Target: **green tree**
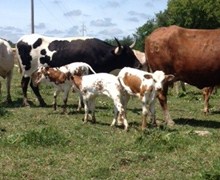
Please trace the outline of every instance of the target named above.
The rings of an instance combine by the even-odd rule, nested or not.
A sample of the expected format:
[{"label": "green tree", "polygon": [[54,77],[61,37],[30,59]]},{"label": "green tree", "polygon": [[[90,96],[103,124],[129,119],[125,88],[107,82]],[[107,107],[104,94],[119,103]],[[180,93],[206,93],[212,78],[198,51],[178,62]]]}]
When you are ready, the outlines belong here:
[{"label": "green tree", "polygon": [[138,50],[144,51],[144,43],[145,37],[149,35],[152,31],[159,27],[173,25],[177,25],[182,27],[200,29],[212,29],[219,28],[220,26],[220,0],[168,0],[168,4],[167,9],[156,14],[155,13],[155,18],[147,21],[144,25],[138,28],[136,34],[135,34],[138,38],[135,48]]},{"label": "green tree", "polygon": [[[128,45],[128,46],[132,44],[134,41],[134,37],[128,36],[126,37],[121,38],[123,39],[118,39],[121,45],[123,46],[124,45]],[[105,41],[110,44],[116,46],[117,46],[117,41],[116,43],[115,39],[106,39]]]},{"label": "green tree", "polygon": [[167,18],[167,25],[173,25],[173,24],[188,28],[207,29],[211,29],[220,27],[220,0],[169,0],[168,3],[168,7],[167,11],[165,11]]},{"label": "green tree", "polygon": [[137,37],[136,46],[135,44],[135,49],[139,50],[140,51],[144,52],[144,45],[145,37],[149,35],[154,30],[158,27],[156,21],[155,23],[155,19],[151,19],[149,20],[142,26],[137,29],[137,31],[135,35]]}]

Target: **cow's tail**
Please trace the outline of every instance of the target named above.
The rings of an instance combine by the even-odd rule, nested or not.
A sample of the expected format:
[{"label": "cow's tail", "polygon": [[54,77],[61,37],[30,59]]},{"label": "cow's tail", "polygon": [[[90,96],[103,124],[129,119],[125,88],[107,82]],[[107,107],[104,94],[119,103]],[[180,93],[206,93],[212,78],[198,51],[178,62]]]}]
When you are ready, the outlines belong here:
[{"label": "cow's tail", "polygon": [[153,72],[149,64],[149,63],[146,50],[146,45],[145,47],[145,53],[144,51],[145,55],[145,65],[143,66],[147,69],[144,69],[145,71],[153,73],[151,72]]},{"label": "cow's tail", "polygon": [[22,70],[23,72],[20,61],[18,60],[19,73],[22,74]]},{"label": "cow's tail", "polygon": [[12,48],[13,55],[15,60],[17,60],[17,64],[18,64],[17,66],[16,64],[14,65],[19,67],[18,73],[19,72],[21,75],[23,70],[22,69],[20,57],[18,51],[18,49],[16,48]]},{"label": "cow's tail", "polygon": [[96,74],[96,73],[93,69],[88,63],[87,66],[88,66],[90,71],[94,74]]}]

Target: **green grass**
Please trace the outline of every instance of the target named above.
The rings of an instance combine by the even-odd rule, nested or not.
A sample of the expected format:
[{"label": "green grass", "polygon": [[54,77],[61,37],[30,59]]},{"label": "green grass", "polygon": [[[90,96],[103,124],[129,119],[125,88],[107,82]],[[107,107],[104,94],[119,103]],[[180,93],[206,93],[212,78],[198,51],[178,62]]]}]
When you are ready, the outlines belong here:
[{"label": "green grass", "polygon": [[[162,124],[157,128],[149,128],[142,133],[140,126],[141,120],[141,103],[135,98],[130,100],[128,108],[128,119],[130,127],[128,133],[119,127],[110,127],[113,116],[113,103],[107,97],[99,97],[96,102],[96,107],[97,124],[88,123],[82,124],[83,112],[76,113],[77,94],[70,94],[68,105],[68,114],[61,115],[62,109],[60,106],[55,113],[51,105],[53,100],[53,88],[45,86],[41,86],[41,92],[45,100],[49,106],[44,108],[39,107],[33,92],[29,88],[28,95],[32,107],[21,107],[22,101],[22,95],[20,85],[21,75],[15,70],[13,80],[12,95],[13,103],[9,105],[2,103],[0,107],[0,179],[81,179],[171,179],[206,179],[215,180],[220,179],[220,155],[219,151],[220,147],[220,112],[219,103],[220,93],[213,95],[210,101],[211,105],[211,112],[207,117],[202,113],[203,105],[203,101],[201,93],[198,89],[188,86],[186,95],[177,96],[172,89],[169,92],[168,102],[171,115],[176,124],[174,127],[170,128],[163,126],[163,115],[158,102],[156,106],[157,114],[157,120]],[[201,136],[196,133],[195,130],[208,131],[209,135]],[[5,97],[5,89],[3,85],[3,96],[1,102]],[[61,95],[58,104],[62,104]]]}]

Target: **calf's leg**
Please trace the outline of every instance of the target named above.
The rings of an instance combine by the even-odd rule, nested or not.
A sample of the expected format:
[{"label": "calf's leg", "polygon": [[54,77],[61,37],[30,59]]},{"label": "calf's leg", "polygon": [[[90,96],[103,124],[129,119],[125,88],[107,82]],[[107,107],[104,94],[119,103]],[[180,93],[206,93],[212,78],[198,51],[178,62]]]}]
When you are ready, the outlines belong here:
[{"label": "calf's leg", "polygon": [[153,100],[149,105],[150,120],[151,124],[156,127],[157,125],[156,121],[156,117],[155,112],[156,114],[155,109],[155,100]]},{"label": "calf's leg", "polygon": [[91,112],[91,119],[93,123],[96,123],[95,110],[95,98],[91,98],[89,102],[89,109]]},{"label": "calf's leg", "polygon": [[141,129],[144,130],[147,128],[147,122],[148,110],[146,106],[147,105],[146,102],[142,102],[142,124]]},{"label": "calf's leg", "polygon": [[69,91],[71,89],[65,89],[63,96],[63,113],[62,111],[63,114],[66,113],[66,108],[68,99]]},{"label": "calf's leg", "polygon": [[[124,130],[127,131],[128,129],[128,125],[129,127],[126,117],[126,112],[122,104],[120,99],[119,98],[115,98],[113,99],[114,103],[114,116],[113,120],[111,124],[111,126],[113,126],[117,123],[116,122],[119,124],[122,122],[124,126]],[[119,121],[120,123],[118,123]]]},{"label": "calf's leg", "polygon": [[53,96],[54,97],[53,106],[54,111],[58,110],[57,109],[57,97],[59,93],[59,90],[55,90]]},{"label": "calf's leg", "polygon": [[89,118],[89,103],[87,99],[84,99],[83,103],[84,101],[84,109],[85,113],[84,116],[83,123],[87,123]]},{"label": "calf's leg", "polygon": [[83,106],[83,98],[81,94],[79,93],[78,106],[77,110],[78,112],[81,111],[81,110]]}]

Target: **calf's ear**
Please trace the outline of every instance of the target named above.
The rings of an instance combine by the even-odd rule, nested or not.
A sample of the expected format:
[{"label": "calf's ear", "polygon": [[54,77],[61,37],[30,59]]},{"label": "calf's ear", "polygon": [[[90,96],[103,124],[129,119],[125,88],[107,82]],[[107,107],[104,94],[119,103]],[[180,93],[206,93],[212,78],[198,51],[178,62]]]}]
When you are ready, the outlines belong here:
[{"label": "calf's ear", "polygon": [[175,76],[171,74],[167,75],[165,75],[166,82],[167,80],[169,82],[174,80]]},{"label": "calf's ear", "polygon": [[147,79],[149,79],[153,78],[152,75],[148,74],[146,74],[143,76]]}]

